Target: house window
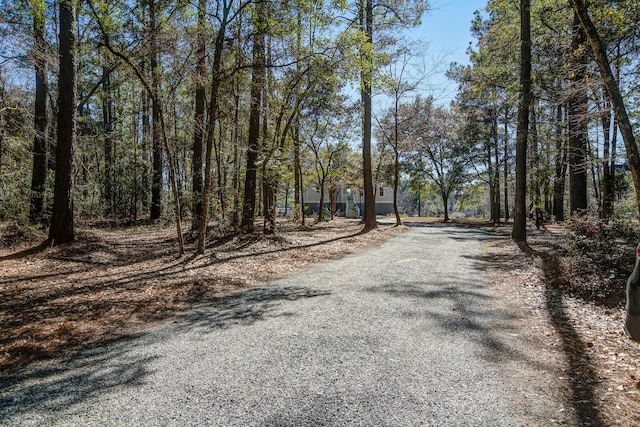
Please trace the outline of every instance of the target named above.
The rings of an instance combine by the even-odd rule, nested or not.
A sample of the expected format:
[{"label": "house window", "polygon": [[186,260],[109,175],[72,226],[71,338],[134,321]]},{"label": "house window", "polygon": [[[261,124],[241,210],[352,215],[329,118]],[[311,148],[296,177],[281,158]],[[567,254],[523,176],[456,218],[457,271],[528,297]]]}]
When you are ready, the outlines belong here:
[{"label": "house window", "polygon": [[384,196],[384,188],[381,186],[379,189],[379,196],[382,197]]}]

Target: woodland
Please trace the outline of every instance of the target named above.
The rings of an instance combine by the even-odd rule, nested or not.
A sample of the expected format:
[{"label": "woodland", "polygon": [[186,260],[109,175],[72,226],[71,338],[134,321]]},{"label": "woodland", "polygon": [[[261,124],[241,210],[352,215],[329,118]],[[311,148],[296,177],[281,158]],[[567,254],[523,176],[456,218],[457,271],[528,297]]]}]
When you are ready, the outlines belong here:
[{"label": "woodland", "polygon": [[[434,13],[427,1],[241,2],[234,0],[59,1],[2,1],[0,87],[0,215],[4,235],[32,233],[44,229],[54,245],[75,239],[75,222],[99,218],[118,223],[171,218],[175,224],[178,249],[183,253],[185,232],[198,239],[197,253],[203,253],[211,221],[243,233],[275,233],[277,212],[293,212],[294,219],[304,224],[306,208],[302,189],[315,186],[321,193],[321,206],[314,207],[321,221],[324,201],[329,199],[331,218],[336,211],[333,201],[337,189],[356,184],[364,197],[363,222],[367,230],[375,228],[375,188],[384,184],[393,186],[397,224],[405,214],[422,215],[429,204],[448,221],[450,209],[473,212],[497,223],[515,218],[514,238],[523,220],[537,212],[546,220],[562,222],[577,212],[604,219],[637,218],[639,206],[640,164],[634,130],[638,115],[638,25],[640,9],[636,1],[489,1],[469,25],[477,43],[468,49],[470,65],[448,64],[448,77],[460,86],[455,99],[445,106],[427,88],[435,65],[425,63],[423,47],[405,37],[426,13]],[[372,97],[384,99],[373,112]],[[181,230],[186,218],[192,229]]]}]

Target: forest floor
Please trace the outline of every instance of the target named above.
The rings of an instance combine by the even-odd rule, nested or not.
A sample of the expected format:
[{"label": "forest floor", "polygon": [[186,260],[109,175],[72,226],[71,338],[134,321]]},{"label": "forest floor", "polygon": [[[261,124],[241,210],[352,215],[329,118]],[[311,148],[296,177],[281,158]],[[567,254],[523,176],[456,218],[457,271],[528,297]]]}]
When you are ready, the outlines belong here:
[{"label": "forest floor", "polygon": [[[17,239],[0,226],[0,302],[0,371],[11,371],[41,360],[69,358],[85,349],[102,345],[148,328],[160,321],[180,317],[193,305],[207,298],[220,297],[280,276],[303,270],[314,263],[343,256],[379,242],[408,228],[382,223],[377,230],[362,235],[359,221],[341,219],[303,227],[283,221],[276,236],[240,235],[224,230],[212,231],[205,255],[195,255],[195,242],[187,243],[185,256],[179,257],[174,230],[170,224],[144,224],[124,227],[98,222],[80,225],[76,242],[55,247],[46,247],[39,244],[43,236],[33,235],[31,240]],[[624,283],[630,271],[625,265],[598,269],[572,246],[565,227],[549,225],[541,231],[530,230],[528,251],[523,251],[509,239],[511,225],[492,226],[483,221],[463,220],[448,224],[484,229],[496,237],[485,248],[483,256],[491,266],[492,287],[502,306],[497,308],[513,313],[532,346],[526,350],[551,357],[562,356],[565,375],[556,379],[564,386],[566,400],[581,421],[592,420],[591,425],[640,425],[640,345],[628,340],[621,331],[624,318]],[[425,218],[407,218],[406,223],[425,222]],[[634,254],[632,246],[628,249],[631,268]],[[592,253],[593,260],[611,255]]]},{"label": "forest floor", "polygon": [[[504,307],[522,325],[520,329],[531,347],[522,351],[536,352],[547,358],[560,357],[562,376],[558,378],[564,391],[564,396],[580,425],[604,426],[625,425],[640,425],[640,345],[628,339],[623,332],[625,288],[626,280],[634,265],[634,246],[626,247],[629,269],[603,268],[593,265],[573,246],[571,234],[564,226],[549,225],[542,230],[528,229],[528,247],[523,251],[510,238],[512,223],[496,227],[484,225],[480,227],[496,234],[496,240],[486,247],[485,255],[489,264],[493,266],[491,273],[493,290],[500,299],[512,307]],[[611,254],[593,253],[594,258],[603,260]],[[557,423],[562,424],[563,415],[559,413]]]}]

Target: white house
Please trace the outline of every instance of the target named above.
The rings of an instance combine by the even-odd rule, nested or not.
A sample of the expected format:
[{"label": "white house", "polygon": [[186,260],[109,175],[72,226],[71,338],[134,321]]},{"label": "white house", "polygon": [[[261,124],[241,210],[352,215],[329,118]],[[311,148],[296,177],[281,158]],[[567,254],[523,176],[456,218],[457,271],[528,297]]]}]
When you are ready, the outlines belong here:
[{"label": "white house", "polygon": [[[350,185],[334,189],[335,202],[337,211],[339,216],[345,216],[349,218],[357,218],[361,216],[364,210],[364,192],[362,188],[356,185]],[[393,188],[381,185],[375,187],[375,203],[377,215],[384,215],[393,214]],[[306,214],[310,215],[319,210],[320,190],[318,187],[307,187],[303,195]],[[325,188],[323,208],[330,209],[330,199],[328,190]]]}]

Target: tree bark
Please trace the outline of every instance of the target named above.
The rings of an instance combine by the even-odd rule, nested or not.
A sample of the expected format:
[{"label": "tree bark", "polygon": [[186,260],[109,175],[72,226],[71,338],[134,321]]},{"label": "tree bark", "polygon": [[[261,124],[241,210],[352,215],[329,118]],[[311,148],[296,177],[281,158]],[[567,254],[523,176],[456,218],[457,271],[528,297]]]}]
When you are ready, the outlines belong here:
[{"label": "tree bark", "polygon": [[441,195],[441,197],[443,202],[444,222],[449,222],[450,218],[449,217],[449,211],[448,204],[449,198],[446,192],[442,190]]},{"label": "tree bark", "polygon": [[59,71],[58,117],[57,130],[58,139],[56,149],[56,161],[53,210],[49,234],[49,239],[56,244],[66,243],[74,240],[74,228],[72,186],[73,149],[76,137],[76,45],[75,23],[76,17],[75,2],[71,0],[64,0],[59,3],[59,58],[60,62]]},{"label": "tree bark", "polygon": [[293,136],[293,142],[294,158],[293,162],[294,174],[294,205],[293,210],[295,219],[299,216],[301,223],[304,223],[304,208],[302,204],[302,187],[300,151],[299,124],[299,119],[297,119],[292,130]]},{"label": "tree bark", "polygon": [[152,148],[153,152],[152,171],[152,195],[150,219],[155,220],[160,219],[162,212],[162,186],[163,182],[162,177],[163,163],[162,138],[160,120],[160,106],[158,102],[160,79],[158,65],[158,47],[155,6],[156,0],[149,0],[150,28],[150,42],[151,50],[150,54],[152,97]]},{"label": "tree bark", "polygon": [[604,81],[612,103],[619,128],[623,138],[632,175],[636,196],[636,204],[640,215],[640,156],[633,131],[620,90],[611,70],[605,47],[594,25],[589,16],[587,8],[583,0],[569,0],[585,31]]},{"label": "tree bark", "polygon": [[[147,90],[144,90],[141,95],[141,104],[142,109],[141,114],[141,123],[142,133],[141,137],[142,151],[142,156],[144,160],[144,166],[141,179],[141,186],[144,192],[142,200],[142,210],[145,214],[150,211],[149,196],[150,178],[148,164],[151,160],[150,155],[150,137],[151,133],[150,118],[149,94]],[[145,64],[142,62],[140,69],[144,72]]]},{"label": "tree bark", "polygon": [[[377,228],[375,198],[373,182],[371,146],[372,128],[372,63],[373,59],[370,52],[361,52],[362,59],[364,63],[362,68],[361,79],[361,95],[363,110],[363,142],[362,146],[363,158],[364,211],[364,230],[369,231]],[[364,4],[360,3],[360,21],[366,37],[366,42],[371,50],[373,46],[373,0],[364,0]]]},{"label": "tree bark", "polygon": [[103,93],[102,107],[103,111],[103,129],[105,137],[104,142],[104,157],[105,167],[103,181],[103,197],[105,205],[105,214],[108,216],[114,213],[113,173],[114,148],[113,129],[113,104],[110,77],[111,71],[108,66],[103,66],[103,75],[102,79]]},{"label": "tree bark", "polygon": [[556,108],[555,141],[556,145],[555,168],[555,174],[553,192],[553,214],[556,221],[560,222],[564,221],[564,204],[565,182],[567,163],[567,151],[565,147],[565,138],[563,132],[563,115],[562,106],[560,103]]},{"label": "tree bark", "polygon": [[508,189],[509,179],[508,181],[509,173],[509,161],[508,144],[509,140],[508,117],[508,110],[509,109],[505,108],[503,143],[504,154],[503,159],[503,175],[504,197],[504,202],[505,222],[508,222],[510,218],[509,205],[509,194]]},{"label": "tree bark", "polygon": [[521,30],[520,89],[516,143],[516,160],[515,168],[516,176],[514,212],[514,224],[512,232],[512,239],[518,243],[526,243],[527,238],[526,229],[526,186],[527,164],[526,158],[529,121],[529,109],[531,102],[531,44],[530,21],[530,0],[520,0]]},{"label": "tree bark", "polygon": [[399,212],[397,200],[398,199],[400,175],[399,143],[400,132],[399,131],[399,121],[398,112],[399,108],[398,101],[398,97],[397,93],[395,98],[394,121],[394,139],[393,143],[394,153],[394,164],[393,187],[393,207],[396,220],[396,225],[398,226],[402,225],[402,221]]},{"label": "tree bark", "polygon": [[240,103],[240,88],[236,77],[234,77],[234,106],[233,149],[233,162],[234,166],[233,177],[233,214],[232,225],[236,228],[240,223],[240,166],[239,168],[240,160],[239,146],[240,142],[240,127],[239,123]]},{"label": "tree bark", "polygon": [[262,94],[265,77],[265,43],[266,9],[263,1],[256,0],[255,32],[252,51],[253,61],[250,108],[249,129],[244,195],[243,210],[241,226],[244,231],[250,233],[254,233],[254,221],[256,205],[257,175],[257,163],[260,147],[260,123]]},{"label": "tree bark", "polygon": [[588,102],[585,83],[586,71],[586,57],[581,48],[586,42],[585,34],[577,15],[574,15],[572,44],[571,48],[574,53],[572,74],[570,87],[569,110],[569,151],[568,155],[569,163],[570,210],[571,214],[587,209],[587,124]]},{"label": "tree bark", "polygon": [[[611,120],[611,111],[606,111],[602,118],[602,123],[604,139],[604,145],[603,154],[604,158],[603,165],[603,178],[602,201],[602,206],[601,217],[605,219],[610,218],[614,210],[615,188],[615,146],[617,142],[617,124],[615,120]],[[604,107],[608,108],[608,103],[604,102]]]},{"label": "tree bark", "polygon": [[193,201],[192,210],[192,223],[191,228],[193,232],[199,230],[203,210],[202,199],[203,184],[202,161],[204,133],[205,129],[205,105],[206,57],[205,29],[206,23],[206,0],[199,0],[197,9],[198,17],[197,51],[195,103],[194,124],[194,130],[192,150],[192,197]]},{"label": "tree bark", "polygon": [[500,177],[500,159],[499,154],[498,131],[498,125],[497,110],[493,109],[492,112],[492,134],[493,148],[495,163],[493,182],[495,187],[494,193],[495,197],[493,202],[494,206],[493,209],[495,213],[494,223],[501,223],[501,200]]},{"label": "tree bark", "polygon": [[496,186],[494,182],[495,176],[494,168],[498,168],[498,165],[494,165],[493,160],[493,153],[491,141],[491,137],[487,137],[486,141],[484,143],[485,155],[487,170],[487,178],[489,189],[489,203],[490,221],[494,223],[499,222],[499,213],[496,213],[496,205],[495,201],[496,197],[500,198],[500,194],[496,194]]},{"label": "tree bark", "polygon": [[34,8],[34,49],[36,84],[34,119],[35,134],[34,138],[30,209],[30,224],[45,225],[45,194],[47,171],[47,139],[48,123],[47,110],[48,88],[48,67],[46,57],[46,37],[45,14],[45,5],[43,1],[35,3],[38,5]]},{"label": "tree bark", "polygon": [[[617,147],[618,125],[608,95],[605,90],[603,97],[603,103],[605,112],[602,120],[604,140],[603,184],[602,205],[602,210],[601,214],[602,218],[607,219],[611,217],[614,213],[615,193],[615,185],[616,173],[615,168],[617,152]],[[619,78],[620,72],[620,42],[617,46],[616,69],[616,82]]]},{"label": "tree bark", "polygon": [[322,222],[323,218],[324,202],[325,195],[324,182],[325,182],[324,177],[321,181],[320,188],[320,195],[318,205],[318,219],[317,217],[318,222]]},{"label": "tree bark", "polygon": [[3,167],[3,162],[5,146],[5,125],[4,112],[5,102],[4,104],[5,94],[4,85],[0,83],[0,143],[0,175],[2,175]]},{"label": "tree bark", "polygon": [[542,208],[541,189],[542,183],[541,160],[538,133],[536,111],[535,107],[533,105],[530,109],[530,115],[529,146],[531,154],[531,163],[529,168],[530,184],[529,195],[533,209],[531,209],[530,214],[534,213],[536,208]]}]

